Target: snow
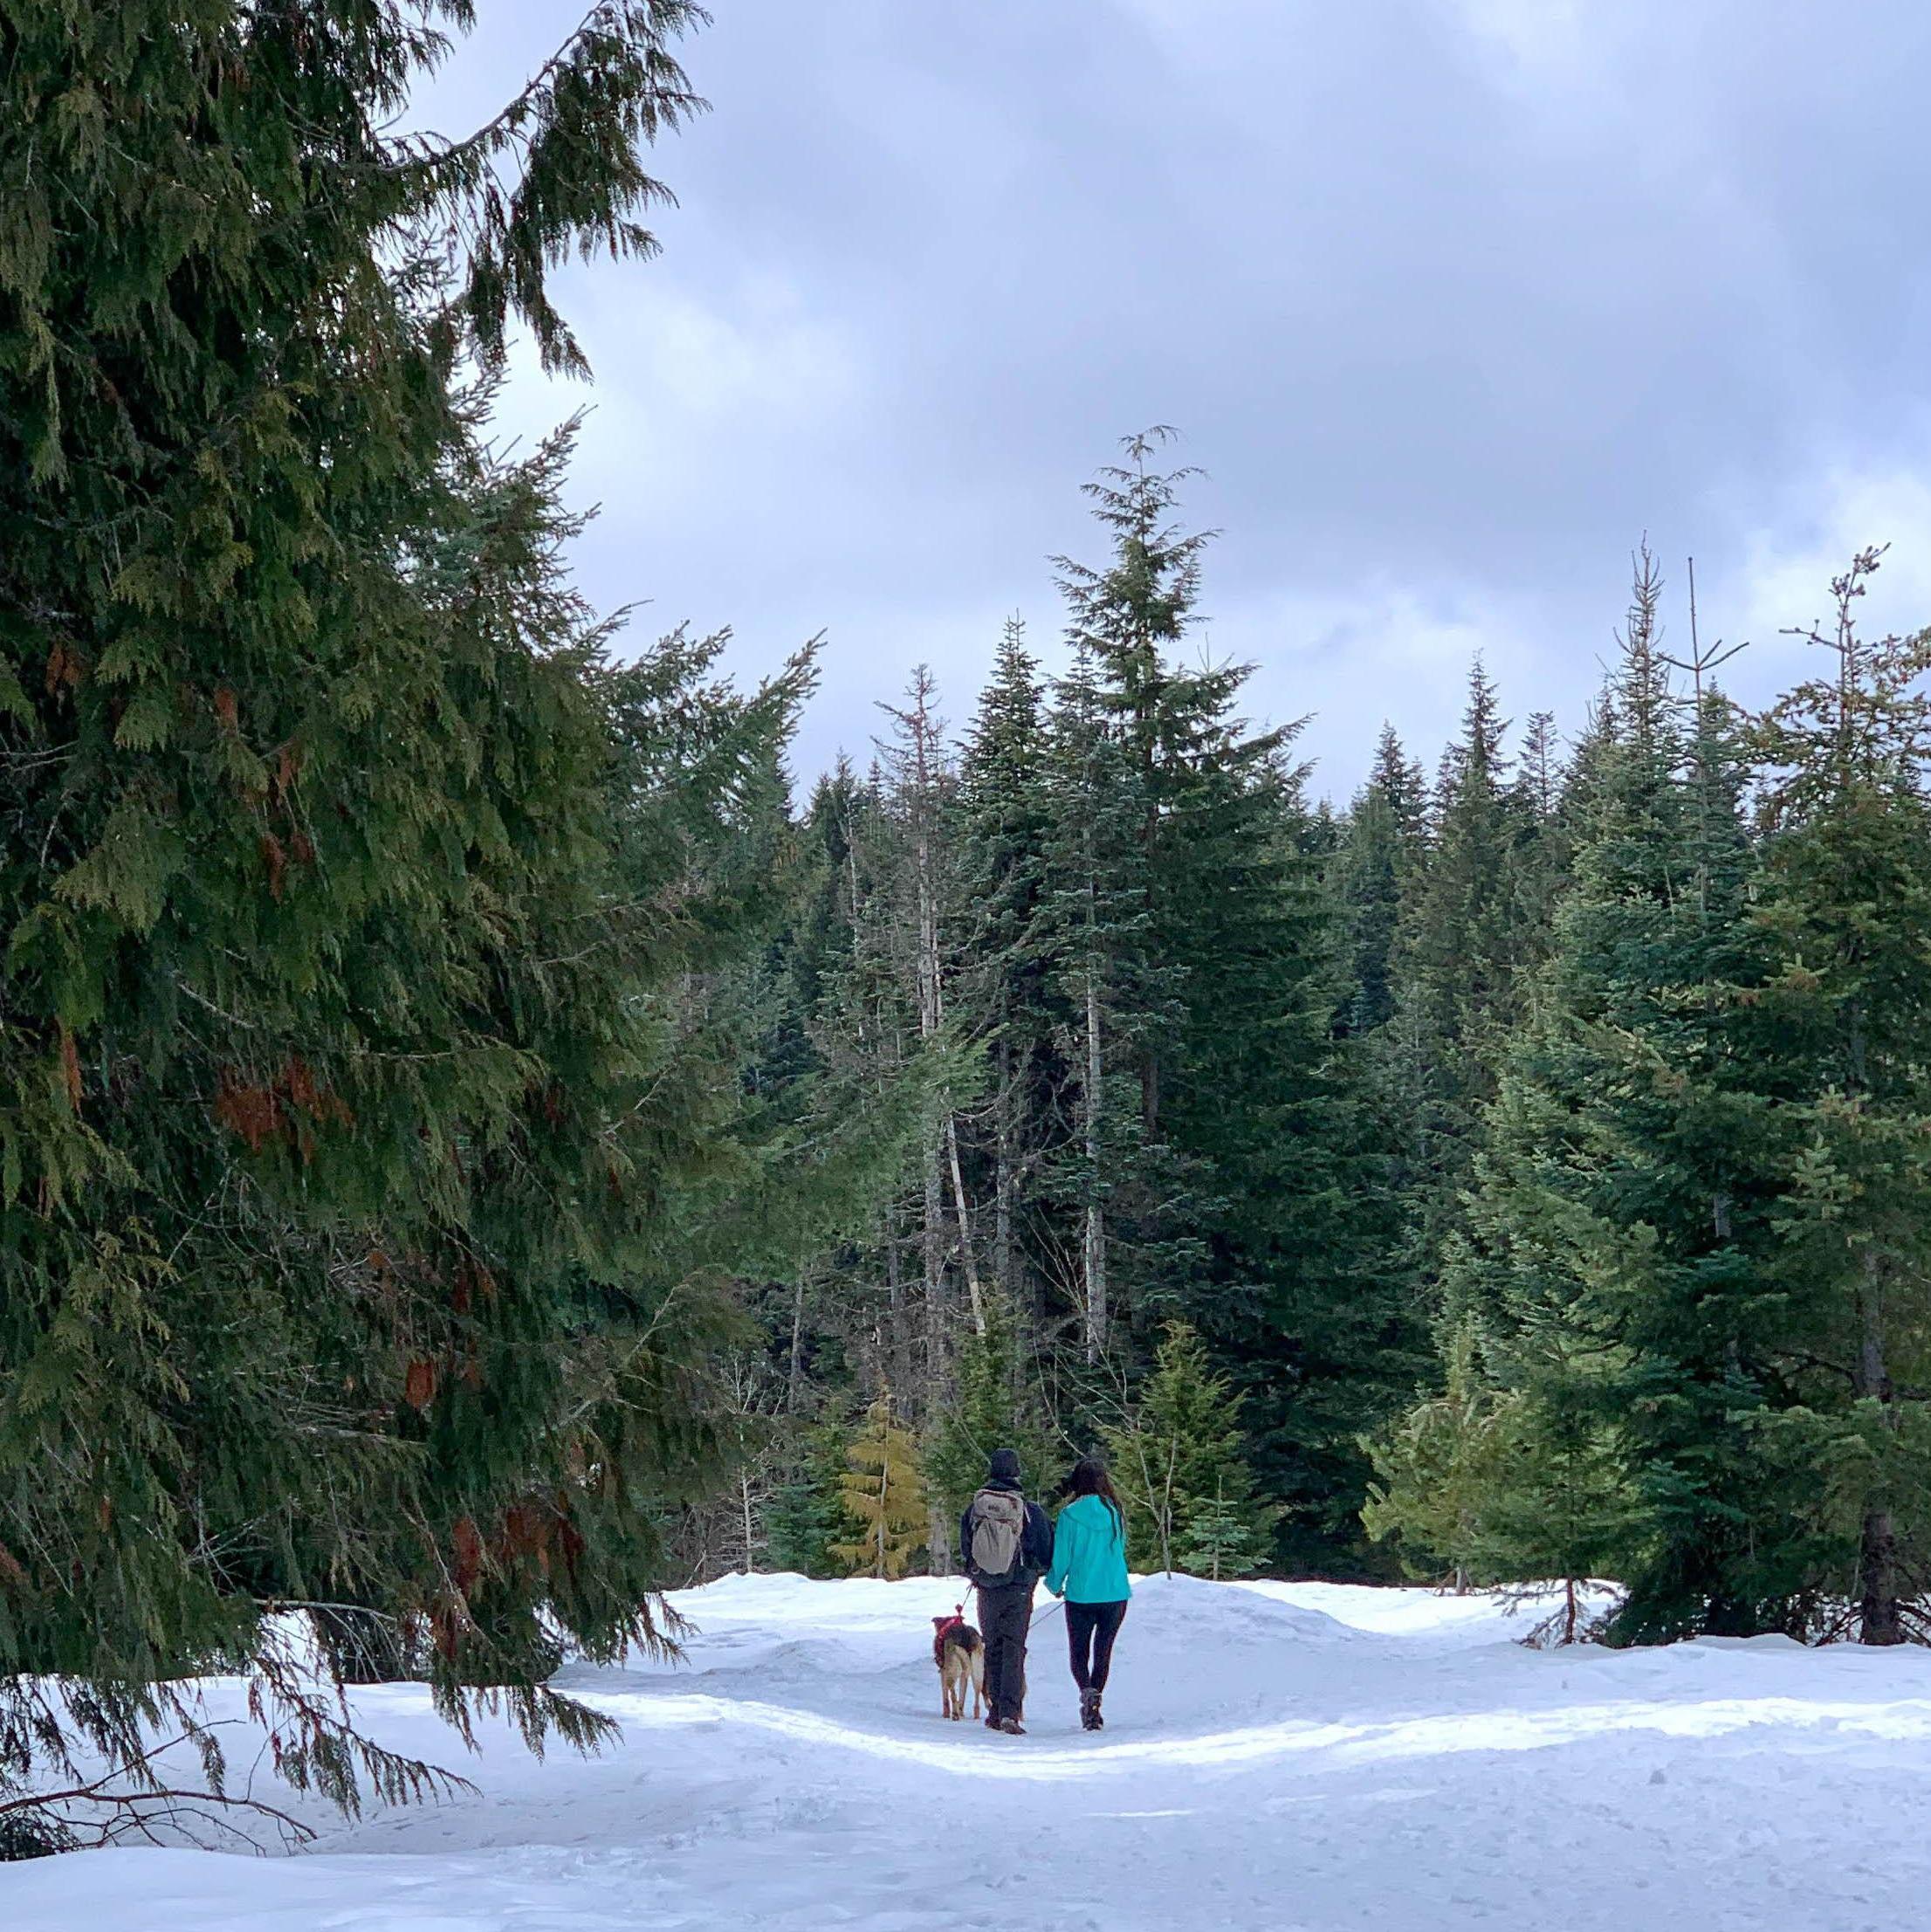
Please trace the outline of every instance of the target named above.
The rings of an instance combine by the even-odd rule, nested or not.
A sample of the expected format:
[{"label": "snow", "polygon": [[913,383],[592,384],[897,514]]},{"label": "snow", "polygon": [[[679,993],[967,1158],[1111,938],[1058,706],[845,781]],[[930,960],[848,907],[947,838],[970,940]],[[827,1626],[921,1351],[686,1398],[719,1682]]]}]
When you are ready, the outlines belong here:
[{"label": "snow", "polygon": [[1121,1638],[1101,1736],[1078,1730],[1058,1607],[1045,1600],[1035,1626],[1026,1739],[942,1722],[927,1621],[958,1599],[945,1581],[824,1583],[737,1577],[677,1599],[697,1626],[684,1665],[566,1670],[563,1684],[621,1722],[622,1743],[599,1757],[531,1759],[499,1725],[468,1762],[410,1685],[356,1693],[361,1720],[387,1742],[462,1770],[479,1794],[323,1826],[316,1846],[290,1859],[134,1848],[0,1867],[0,1924],[15,1932],[671,1932],[739,1927],[922,1932],[959,1928],[1267,1928],[1275,1932],[1474,1927],[1847,1932],[1920,1917],[1931,1866],[1931,1652],[1811,1651],[1780,1640],[1699,1642],[1642,1652],[1531,1652],[1516,1641],[1537,1612],[1420,1592],[1153,1578],[1140,1585]]}]

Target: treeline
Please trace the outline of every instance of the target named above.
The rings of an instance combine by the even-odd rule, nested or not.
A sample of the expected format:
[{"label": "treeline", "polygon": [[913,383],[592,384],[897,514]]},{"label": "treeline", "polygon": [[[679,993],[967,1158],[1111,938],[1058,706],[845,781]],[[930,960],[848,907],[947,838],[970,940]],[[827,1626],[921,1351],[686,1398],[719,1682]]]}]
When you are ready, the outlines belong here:
[{"label": "treeline", "polygon": [[[883,1396],[924,1454],[923,1556],[950,1568],[952,1529],[992,1446],[1013,1439],[1041,1476],[1086,1440],[1112,1442],[1117,1469],[1163,1544],[1200,1547],[1206,1566],[1348,1560],[1369,1467],[1358,1439],[1413,1391],[1426,1353],[1402,1275],[1400,1207],[1374,1156],[1371,1094],[1342,1046],[1352,965],[1330,883],[1340,830],[1307,801],[1288,729],[1254,729],[1240,716],[1243,668],[1186,663],[1206,540],[1175,523],[1179,476],[1160,473],[1150,437],[1092,486],[1107,550],[1093,565],[1062,560],[1071,669],[1048,680],[1015,621],[961,740],[948,734],[926,672],[887,712],[876,759],[863,773],[844,764],[814,786],[793,832],[800,845],[791,916],[741,997],[766,1016],[753,1081],[836,1075],[883,1092],[922,1063],[933,1083],[920,1158],[869,1229],[764,1309],[767,1346],[746,1376],[785,1418],[763,1472],[766,1500],[706,1525],[697,1560],[835,1565],[849,1419]],[[860,1454],[876,1456],[875,1413]]]},{"label": "treeline", "polygon": [[1290,729],[1254,727],[1242,715],[1243,667],[1213,664],[1192,639],[1206,540],[1185,529],[1156,431],[1089,487],[1103,538],[1096,561],[1061,560],[1069,668],[1048,677],[1015,619],[964,728],[948,732],[928,672],[891,706],[869,767],[841,766],[814,785],[795,822],[790,909],[739,997],[761,1016],[753,1083],[836,1076],[879,1094],[920,1065],[931,1096],[916,1162],[865,1233],[759,1304],[762,1339],[740,1359],[752,1456],[728,1513],[695,1511],[679,1532],[694,1574],[747,1564],[835,1571],[952,1565],[952,1525],[990,1447],[1014,1440],[1041,1478],[1087,1446],[1107,1448],[1139,1516],[1143,1553],[1215,1575],[1258,1568],[1479,1581],[1614,1576],[1629,1587],[1611,1636],[1848,1629],[1880,1642],[1914,1629],[1931,1486],[1926,1396],[1930,918],[1924,638],[1863,640],[1853,618],[1878,556],[1852,563],[1811,679],[1756,717],[1718,688],[1723,650],[1665,651],[1659,570],[1639,558],[1617,666],[1572,735],[1541,714],[1514,732],[1478,663],[1459,729],[1432,775],[1386,731],[1365,785],[1342,813],[1310,799]]}]

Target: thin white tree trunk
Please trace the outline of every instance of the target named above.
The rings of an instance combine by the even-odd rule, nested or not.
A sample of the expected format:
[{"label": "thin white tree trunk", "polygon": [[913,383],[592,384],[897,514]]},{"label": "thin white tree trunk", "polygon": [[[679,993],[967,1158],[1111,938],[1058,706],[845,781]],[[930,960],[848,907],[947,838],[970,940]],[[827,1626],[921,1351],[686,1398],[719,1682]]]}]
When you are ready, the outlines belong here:
[{"label": "thin white tree trunk", "polygon": [[1083,1249],[1083,1264],[1086,1324],[1085,1351],[1088,1364],[1096,1364],[1107,1348],[1109,1314],[1103,1213],[1099,1193],[1103,1069],[1097,978],[1089,966],[1086,988],[1086,1060],[1084,1107],[1084,1144],[1089,1172]]},{"label": "thin white tree trunk", "polygon": [[967,1288],[969,1304],[976,1333],[983,1337],[987,1329],[980,1281],[973,1252],[972,1233],[959,1148],[956,1116],[948,1113],[945,1124],[945,1136],[955,1208],[961,1261]]},{"label": "thin white tree trunk", "polygon": [[1017,1307],[1019,1299],[1014,1269],[1013,1227],[1014,1173],[1014,1082],[1010,1042],[1002,1035],[998,1047],[999,1083],[996,1100],[993,1257],[993,1273],[996,1284],[1012,1306]]}]

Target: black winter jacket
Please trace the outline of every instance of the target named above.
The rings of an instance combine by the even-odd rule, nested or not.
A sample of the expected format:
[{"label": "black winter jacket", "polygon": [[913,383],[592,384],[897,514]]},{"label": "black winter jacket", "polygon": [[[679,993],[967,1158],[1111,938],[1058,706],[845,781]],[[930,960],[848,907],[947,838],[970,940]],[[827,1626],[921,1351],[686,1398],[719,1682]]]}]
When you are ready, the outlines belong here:
[{"label": "black winter jacket", "polygon": [[[1025,1525],[1018,1563],[1014,1572],[994,1587],[1032,1586],[1051,1568],[1054,1548],[1053,1523],[1038,1504],[1027,1502]],[[961,1517],[959,1546],[963,1565],[970,1572],[973,1510],[970,1504]],[[1020,1482],[1008,1479],[993,1479],[981,1485],[985,1489],[1020,1494]]]}]

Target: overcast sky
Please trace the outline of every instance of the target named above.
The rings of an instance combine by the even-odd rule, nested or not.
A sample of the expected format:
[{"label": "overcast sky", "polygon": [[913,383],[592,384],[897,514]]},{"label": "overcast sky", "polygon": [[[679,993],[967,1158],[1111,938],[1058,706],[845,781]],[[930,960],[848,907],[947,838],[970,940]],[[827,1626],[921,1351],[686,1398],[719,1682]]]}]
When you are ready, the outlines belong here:
[{"label": "overcast sky", "polygon": [[[589,406],[575,489],[602,513],[579,551],[583,582],[602,605],[649,599],[641,624],[734,628],[733,667],[749,678],[822,629],[825,673],[797,754],[807,773],[844,746],[862,754],[910,667],[928,660],[963,725],[1006,613],[1020,611],[1049,664],[1061,629],[1048,554],[1099,550],[1077,487],[1132,429],[1167,422],[1184,430],[1190,522],[1220,531],[1206,569],[1207,648],[1255,664],[1252,710],[1273,720],[1307,714],[1319,789],[1347,794],[1385,717],[1431,761],[1453,728],[1471,654],[1481,650],[1515,718],[1543,707],[1576,724],[1621,615],[1631,549],[1646,531],[1667,567],[1679,635],[1684,556],[1695,555],[1705,633],[1762,640],[1733,675],[1754,696],[1787,675],[1798,651],[1776,629],[1822,614],[1826,579],[1863,542],[1894,543],[1870,615],[1901,628],[1931,620],[1931,147],[1925,136],[1931,11],[1922,0],[711,0],[715,24],[684,45],[685,65],[714,110],[654,157],[682,204],[659,219],[660,260],[568,271],[561,292],[597,371],[589,390],[520,370],[504,414],[525,432]],[[546,0],[481,0],[482,29],[434,97],[447,126],[518,84],[574,11]]]}]

